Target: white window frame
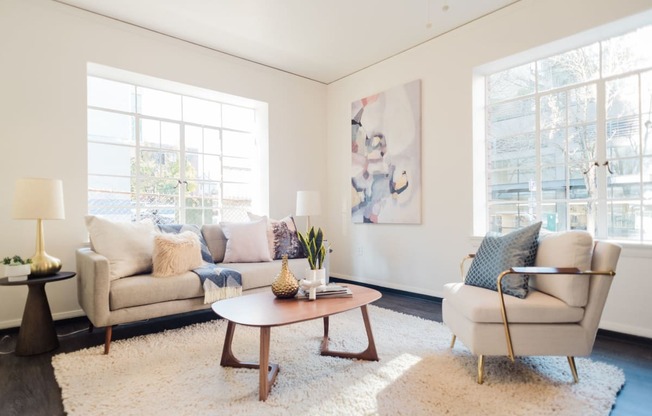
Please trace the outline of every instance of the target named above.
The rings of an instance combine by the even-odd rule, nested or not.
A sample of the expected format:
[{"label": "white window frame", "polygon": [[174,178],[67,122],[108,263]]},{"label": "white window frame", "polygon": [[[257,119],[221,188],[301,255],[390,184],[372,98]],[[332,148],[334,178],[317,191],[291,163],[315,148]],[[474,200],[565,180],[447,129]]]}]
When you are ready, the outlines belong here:
[{"label": "white window frame", "polygon": [[[250,186],[252,190],[251,206],[244,208],[240,216],[242,220],[246,219],[246,211],[251,210],[255,212],[269,212],[268,113],[267,103],[153,77],[93,63],[87,63],[87,77],[100,78],[169,93],[250,109],[254,111],[255,121],[252,130],[245,132],[254,136],[256,152],[246,159],[251,162],[251,181],[245,186]],[[149,150],[148,146],[143,146],[140,139],[140,120],[152,120],[178,124],[180,129],[180,145],[178,150],[180,161],[185,160],[185,126],[209,128],[219,131],[220,139],[220,161],[224,157],[231,157],[223,153],[222,148],[224,144],[223,133],[228,132],[240,133],[241,131],[232,128],[209,126],[181,120],[175,120],[141,114],[135,109],[131,112],[92,106],[88,104],[86,110],[100,110],[134,117],[135,145],[123,145],[134,149],[138,165],[141,149]],[[185,186],[187,180],[184,169],[180,169],[177,213],[180,223],[186,223]],[[203,184],[212,183],[220,186],[219,203],[220,220],[230,220],[221,218],[224,194],[223,184],[234,183],[224,179],[224,163],[220,163],[221,174],[219,180],[206,180],[198,179],[197,183]],[[137,187],[133,202],[136,206],[135,217],[131,220],[136,220],[142,215],[138,194],[141,190]],[[130,175],[137,180],[143,177],[138,173]],[[118,146],[121,144],[109,143]],[[90,142],[100,142],[88,140]]]},{"label": "white window frame", "polygon": [[[489,75],[542,59],[626,33],[649,24],[652,19],[652,11],[648,11],[592,30],[480,66],[474,69],[472,78],[473,126],[473,228],[475,236],[483,236],[488,230],[488,203],[489,187],[487,176],[486,142],[487,138],[486,91],[486,80]],[[577,88],[583,85],[595,84],[597,92],[597,108],[596,127],[597,131],[596,160],[606,160],[606,111],[604,107],[605,85],[607,81],[635,74],[640,74],[650,71],[652,67],[642,69],[607,77],[603,77],[601,72],[598,79],[542,92],[538,91],[526,97],[534,97],[536,105],[535,114],[536,120],[535,135],[537,153],[540,149],[540,97],[555,92],[565,91]],[[597,169],[596,174],[600,184],[596,201],[596,209],[606,214],[596,216],[596,238],[607,238],[606,189],[606,169]],[[541,185],[541,161],[537,154],[537,160],[535,165],[537,185]],[[537,219],[541,217],[541,186],[537,186]],[[650,241],[624,240],[625,245],[631,243],[649,245]],[[638,199],[642,204],[645,199],[642,194]],[[566,201],[571,201],[567,196]]]}]

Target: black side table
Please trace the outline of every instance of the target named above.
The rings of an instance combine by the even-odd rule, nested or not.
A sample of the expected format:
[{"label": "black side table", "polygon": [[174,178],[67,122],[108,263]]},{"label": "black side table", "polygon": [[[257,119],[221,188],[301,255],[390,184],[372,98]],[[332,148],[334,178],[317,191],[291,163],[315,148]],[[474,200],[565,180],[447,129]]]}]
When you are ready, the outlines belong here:
[{"label": "black side table", "polygon": [[18,281],[8,281],[8,277],[0,278],[0,285],[5,286],[11,286],[28,285],[28,293],[16,346],[15,354],[21,356],[35,355],[54,350],[59,346],[59,342],[55,329],[48,301],[45,290],[45,284],[51,282],[68,279],[73,277],[77,274],[73,272],[60,272],[54,275],[43,277],[31,277],[26,280]]}]

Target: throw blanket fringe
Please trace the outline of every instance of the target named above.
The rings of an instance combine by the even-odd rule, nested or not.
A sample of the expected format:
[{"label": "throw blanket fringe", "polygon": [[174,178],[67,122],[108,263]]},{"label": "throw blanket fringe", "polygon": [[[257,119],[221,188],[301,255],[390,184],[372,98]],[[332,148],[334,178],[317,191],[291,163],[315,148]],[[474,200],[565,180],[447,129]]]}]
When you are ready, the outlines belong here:
[{"label": "throw blanket fringe", "polygon": [[204,281],[203,287],[205,296],[204,297],[204,304],[211,303],[221,300],[242,295],[242,287],[220,287],[208,279]]},{"label": "throw blanket fringe", "polygon": [[196,274],[199,276],[204,292],[204,304],[211,303],[219,300],[241,295],[242,291],[242,279],[241,275],[238,271],[231,269],[219,267],[212,263],[208,263],[203,266],[192,270]]}]

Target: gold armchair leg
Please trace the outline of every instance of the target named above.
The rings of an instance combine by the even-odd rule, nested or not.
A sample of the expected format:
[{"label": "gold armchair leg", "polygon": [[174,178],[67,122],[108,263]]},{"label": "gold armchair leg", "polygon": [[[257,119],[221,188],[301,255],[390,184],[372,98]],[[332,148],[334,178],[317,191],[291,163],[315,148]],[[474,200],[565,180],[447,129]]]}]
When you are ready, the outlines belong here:
[{"label": "gold armchair leg", "polygon": [[479,384],[483,384],[484,363],[484,355],[479,355],[478,358],[478,366],[477,383]]},{"label": "gold armchair leg", "polygon": [[579,379],[575,363],[574,357],[573,356],[569,356],[567,357],[569,365],[571,369],[571,372],[573,376],[574,382],[577,383],[579,382]]},{"label": "gold armchair leg", "polygon": [[453,335],[451,340],[450,347],[452,350],[454,347],[454,345],[456,341],[456,337],[457,336]]}]

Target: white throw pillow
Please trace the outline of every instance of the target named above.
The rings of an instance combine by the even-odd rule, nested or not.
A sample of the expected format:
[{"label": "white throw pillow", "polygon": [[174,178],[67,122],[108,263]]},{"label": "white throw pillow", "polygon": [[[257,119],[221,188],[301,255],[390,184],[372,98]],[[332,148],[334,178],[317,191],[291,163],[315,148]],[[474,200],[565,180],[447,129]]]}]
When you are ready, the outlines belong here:
[{"label": "white throw pillow", "polygon": [[191,231],[186,231],[178,234],[168,233],[162,233],[154,236],[153,264],[153,275],[159,277],[177,275],[190,270],[200,267],[203,263],[201,251],[201,246],[198,235]]},{"label": "white throw pillow", "polygon": [[85,220],[93,250],[108,259],[110,276],[111,280],[133,275],[149,272],[152,268],[152,257],[154,237],[157,233],[158,229],[151,221],[135,223],[129,222],[117,222],[95,216],[86,216]]},{"label": "white throw pillow", "polygon": [[[538,267],[576,267],[583,271],[590,270],[593,250],[593,237],[586,231],[573,230],[565,232],[544,234],[540,238],[535,264]],[[578,275],[535,275],[530,278],[530,286],[540,291],[556,297],[571,306],[580,307],[585,306],[588,300],[589,282],[590,276]]]},{"label": "white throw pillow", "polygon": [[223,263],[252,262],[264,262],[272,260],[270,254],[267,233],[267,218],[263,217],[261,220],[249,222],[221,222],[220,225],[224,234],[227,239],[226,248]]}]

